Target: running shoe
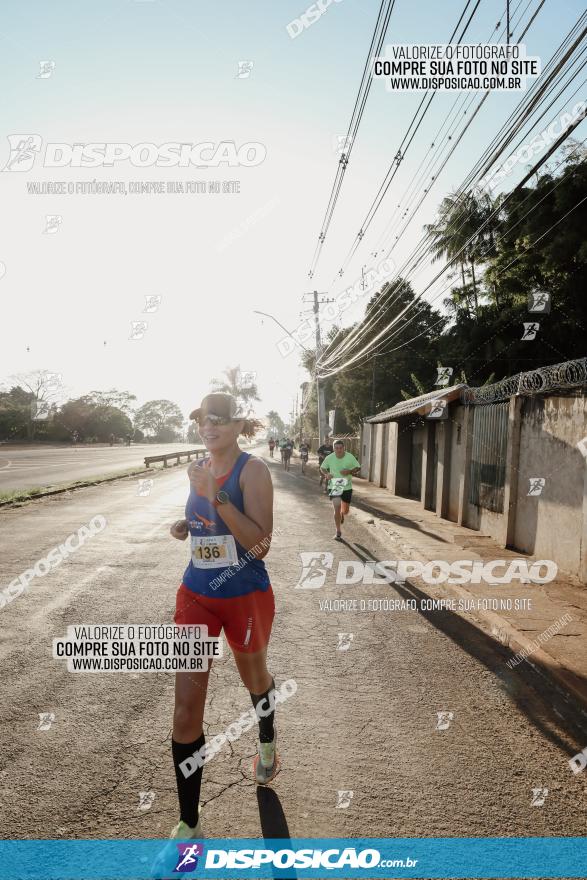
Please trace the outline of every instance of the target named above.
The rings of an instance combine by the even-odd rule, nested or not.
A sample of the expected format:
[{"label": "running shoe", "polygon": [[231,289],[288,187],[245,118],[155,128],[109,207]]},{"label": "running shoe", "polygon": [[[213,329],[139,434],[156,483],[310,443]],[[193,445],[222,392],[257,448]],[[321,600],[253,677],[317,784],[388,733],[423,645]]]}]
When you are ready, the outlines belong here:
[{"label": "running shoe", "polygon": [[193,828],[183,821],[179,821],[170,834],[169,841],[161,850],[156,857],[151,868],[151,877],[155,880],[164,880],[164,878],[171,876],[177,863],[179,854],[177,844],[171,841],[198,839],[205,839],[202,829],[200,820],[201,816],[199,813],[196,826]]},{"label": "running shoe", "polygon": [[339,531],[335,533],[334,540],[338,541],[342,541],[342,535],[340,531]]},{"label": "running shoe", "polygon": [[205,838],[201,827],[200,814],[199,812],[197,825],[193,828],[182,820],[179,821],[170,834],[170,839],[196,839]]},{"label": "running shoe", "polygon": [[265,743],[258,742],[258,755],[254,758],[253,770],[256,782],[261,785],[266,785],[275,777],[279,769],[279,757],[276,748],[276,743],[277,735],[275,732],[273,742]]}]

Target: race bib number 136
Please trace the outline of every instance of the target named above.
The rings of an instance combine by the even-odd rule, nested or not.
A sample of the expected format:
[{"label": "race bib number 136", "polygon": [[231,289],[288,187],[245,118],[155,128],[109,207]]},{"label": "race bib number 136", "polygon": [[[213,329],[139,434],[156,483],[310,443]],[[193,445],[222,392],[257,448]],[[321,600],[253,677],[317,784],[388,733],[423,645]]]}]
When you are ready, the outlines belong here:
[{"label": "race bib number 136", "polygon": [[237,564],[238,559],[235,540],[232,535],[219,535],[217,536],[191,536],[191,552],[192,564],[198,568],[209,568],[224,567]]}]

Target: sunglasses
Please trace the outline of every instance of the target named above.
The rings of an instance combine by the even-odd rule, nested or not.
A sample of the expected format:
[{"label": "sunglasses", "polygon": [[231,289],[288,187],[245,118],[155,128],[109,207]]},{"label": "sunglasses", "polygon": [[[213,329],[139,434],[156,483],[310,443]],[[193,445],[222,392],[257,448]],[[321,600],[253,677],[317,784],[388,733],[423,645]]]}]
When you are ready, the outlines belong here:
[{"label": "sunglasses", "polygon": [[233,421],[230,417],[225,417],[212,414],[207,414],[207,415],[198,417],[197,421],[199,426],[201,427],[207,422],[205,421],[210,421],[212,425],[217,426],[225,426],[229,424]]}]

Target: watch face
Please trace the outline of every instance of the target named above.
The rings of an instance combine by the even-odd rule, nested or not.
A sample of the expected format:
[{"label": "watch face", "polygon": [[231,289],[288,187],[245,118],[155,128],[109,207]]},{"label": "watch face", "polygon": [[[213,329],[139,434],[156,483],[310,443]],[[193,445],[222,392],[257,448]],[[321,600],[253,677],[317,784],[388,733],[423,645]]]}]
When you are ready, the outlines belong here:
[{"label": "watch face", "polygon": [[220,490],[217,494],[216,499],[217,497],[217,501],[221,504],[227,504],[230,499],[228,493],[222,490]]}]

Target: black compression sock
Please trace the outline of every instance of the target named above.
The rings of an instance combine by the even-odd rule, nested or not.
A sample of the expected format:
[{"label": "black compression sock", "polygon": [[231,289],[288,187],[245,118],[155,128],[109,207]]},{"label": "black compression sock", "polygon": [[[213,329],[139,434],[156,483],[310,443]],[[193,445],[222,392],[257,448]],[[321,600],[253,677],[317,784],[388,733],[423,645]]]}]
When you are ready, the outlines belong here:
[{"label": "black compression sock", "polygon": [[275,688],[275,683],[272,677],[272,683],[269,689],[263,694],[257,695],[250,692],[252,703],[256,710],[259,724],[259,734],[260,742],[265,743],[272,742],[274,738],[274,707],[268,714],[261,716],[256,708],[261,704],[261,709],[267,709],[269,706],[267,701],[269,694],[273,693]]},{"label": "black compression sock", "polygon": [[172,739],[172,750],[180,809],[180,819],[193,828],[197,825],[203,766],[199,766],[186,778],[180,764],[189,758],[193,758],[194,753],[205,745],[205,737],[203,733],[196,741],[190,744],[179,743]]}]

